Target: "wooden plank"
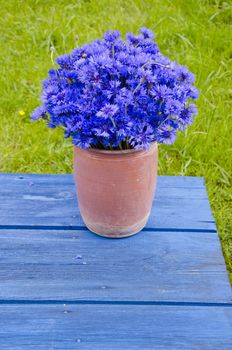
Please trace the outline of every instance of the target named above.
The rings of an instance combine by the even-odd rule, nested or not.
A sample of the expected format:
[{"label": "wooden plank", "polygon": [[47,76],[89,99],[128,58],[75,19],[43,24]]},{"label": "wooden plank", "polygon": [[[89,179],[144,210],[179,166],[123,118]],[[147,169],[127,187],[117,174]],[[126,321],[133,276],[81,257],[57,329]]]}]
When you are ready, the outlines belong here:
[{"label": "wooden plank", "polygon": [[[60,175],[0,174],[0,228],[21,227],[35,227],[48,228],[52,227],[61,228],[78,228],[85,229],[77,204],[73,180],[71,175]],[[156,196],[150,217],[146,228],[156,230],[182,230],[215,232],[216,228],[211,212],[202,178],[188,177],[173,177],[165,176],[158,178],[158,183]]]},{"label": "wooden plank", "polygon": [[81,300],[124,300],[155,301],[159,300],[174,301],[199,301],[203,302],[226,301],[231,300],[231,291],[217,233],[181,232],[159,232],[145,231],[128,239],[112,240],[100,237],[87,231],[62,230],[0,230],[0,299],[7,300]]},{"label": "wooden plank", "polygon": [[232,346],[232,308],[221,307],[178,306],[110,305],[66,305],[0,305],[0,350],[7,350],[11,349],[18,350],[25,349],[29,350],[60,349],[74,349],[91,350],[95,349],[108,350],[129,349],[148,350],[154,349],[159,350],[177,349],[186,350],[193,349],[216,350],[220,349],[231,350]]}]

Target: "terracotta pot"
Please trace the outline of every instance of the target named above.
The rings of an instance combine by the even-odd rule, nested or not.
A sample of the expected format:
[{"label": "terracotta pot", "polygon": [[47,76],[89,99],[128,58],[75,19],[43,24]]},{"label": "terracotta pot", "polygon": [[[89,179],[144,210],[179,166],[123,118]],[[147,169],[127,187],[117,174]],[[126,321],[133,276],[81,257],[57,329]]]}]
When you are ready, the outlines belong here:
[{"label": "terracotta pot", "polygon": [[74,176],[76,187],[79,206],[82,217],[87,227],[93,232],[102,236],[114,238],[126,237],[139,232],[145,225],[149,217],[156,185],[158,151],[158,147],[155,142],[148,150],[132,150],[112,151],[89,149],[87,151],[74,146]]}]

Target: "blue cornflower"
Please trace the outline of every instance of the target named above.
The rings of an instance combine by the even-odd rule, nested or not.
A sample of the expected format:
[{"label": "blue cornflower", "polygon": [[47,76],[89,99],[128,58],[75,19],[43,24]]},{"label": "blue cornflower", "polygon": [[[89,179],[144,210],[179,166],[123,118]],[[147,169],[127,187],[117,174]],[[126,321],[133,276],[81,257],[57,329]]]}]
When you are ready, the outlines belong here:
[{"label": "blue cornflower", "polygon": [[106,104],[103,108],[99,109],[101,110],[96,113],[97,118],[98,117],[101,117],[105,119],[113,117],[118,110],[118,106],[116,105]]},{"label": "blue cornflower", "polygon": [[70,56],[71,55],[65,54],[60,56],[56,59],[56,63],[59,65],[60,65],[61,68],[71,68],[72,66],[72,60]]},{"label": "blue cornflower", "polygon": [[116,41],[118,38],[119,40],[120,35],[121,35],[119,31],[108,31],[104,34],[104,38],[106,42],[108,42],[112,43]]},{"label": "blue cornflower", "polygon": [[164,125],[160,127],[156,130],[156,139],[158,143],[160,143],[171,144],[175,142],[176,136],[176,130],[171,127],[167,125],[167,126]]},{"label": "blue cornflower", "polygon": [[43,118],[45,117],[47,113],[46,109],[44,105],[40,106],[42,107],[37,107],[31,115],[31,119],[35,121],[36,120],[41,119],[39,118]]},{"label": "blue cornflower", "polygon": [[154,38],[154,33],[149,29],[145,27],[141,27],[143,28],[140,28],[140,32],[143,34],[144,38],[153,40]]},{"label": "blue cornflower", "polygon": [[74,144],[82,148],[88,148],[100,145],[108,149],[123,148],[145,149],[153,142],[164,143],[174,143],[178,130],[183,130],[192,122],[197,110],[192,101],[197,98],[199,93],[194,85],[195,77],[186,67],[171,61],[160,52],[158,47],[154,40],[154,33],[146,27],[141,27],[139,36],[128,32],[126,42],[122,40],[118,31],[107,31],[102,40],[98,39],[75,49],[70,54],[65,54],[56,58],[57,68],[49,70],[47,78],[43,81],[42,106],[35,109],[31,116],[32,120],[45,119],[49,128],[63,126],[65,137],[71,137]]}]

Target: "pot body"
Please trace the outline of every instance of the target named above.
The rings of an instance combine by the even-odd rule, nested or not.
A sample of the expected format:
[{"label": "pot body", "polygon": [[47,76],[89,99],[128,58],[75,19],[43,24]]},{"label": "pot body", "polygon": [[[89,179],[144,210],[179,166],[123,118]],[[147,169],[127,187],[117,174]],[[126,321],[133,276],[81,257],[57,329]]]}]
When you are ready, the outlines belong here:
[{"label": "pot body", "polygon": [[90,149],[84,150],[74,146],[74,177],[80,211],[83,219],[87,227],[93,232],[102,236],[114,238],[126,237],[134,234],[138,232],[146,225],[151,209],[156,186],[158,153],[158,147],[155,142],[148,150],[133,150],[109,151]]}]

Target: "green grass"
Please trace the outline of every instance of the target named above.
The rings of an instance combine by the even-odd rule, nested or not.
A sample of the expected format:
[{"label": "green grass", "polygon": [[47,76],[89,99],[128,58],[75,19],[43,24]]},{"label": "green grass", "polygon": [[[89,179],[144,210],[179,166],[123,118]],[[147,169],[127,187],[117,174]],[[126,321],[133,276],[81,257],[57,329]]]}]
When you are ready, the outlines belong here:
[{"label": "green grass", "polygon": [[[79,45],[102,36],[107,29],[118,29],[124,34],[129,31],[137,31],[139,27],[145,25],[156,32],[156,39],[161,51],[173,60],[185,65],[196,74],[198,87],[202,93],[198,102],[199,115],[192,126],[184,133],[180,134],[175,144],[170,146],[160,146],[159,174],[204,176],[206,183],[211,205],[216,221],[228,269],[232,277],[232,214],[231,210],[232,128],[231,122],[232,80],[231,68],[232,56],[232,7],[224,1],[216,0],[176,0],[170,1],[156,0],[96,0],[90,1],[58,0],[18,0],[0,1],[1,42],[0,75],[1,102],[0,107],[1,120],[0,125],[0,172],[61,173],[72,172],[72,156],[71,143],[64,141],[61,130],[49,130],[42,122],[31,123],[28,115],[40,103],[41,81],[47,74],[47,70],[51,67],[50,48],[55,47],[55,56],[71,51],[76,45],[75,38],[79,36]],[[25,111],[25,116],[19,116],[19,110]]]}]

